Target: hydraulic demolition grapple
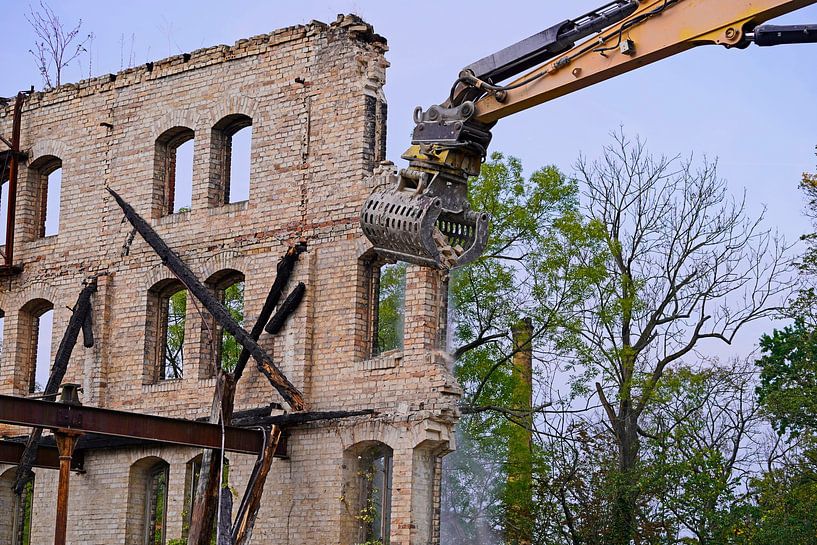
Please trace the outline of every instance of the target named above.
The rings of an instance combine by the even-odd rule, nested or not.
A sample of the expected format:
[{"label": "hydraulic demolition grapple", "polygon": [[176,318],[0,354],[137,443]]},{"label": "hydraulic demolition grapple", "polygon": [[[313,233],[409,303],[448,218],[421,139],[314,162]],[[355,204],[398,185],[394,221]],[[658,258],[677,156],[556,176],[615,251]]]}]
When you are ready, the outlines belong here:
[{"label": "hydraulic demolition grapple", "polygon": [[[360,219],[362,230],[380,256],[441,269],[450,269],[472,261],[481,255],[488,241],[489,215],[471,210],[468,200],[468,178],[478,175],[491,140],[491,128],[499,119],[702,44],[717,44],[732,48],[817,42],[817,25],[757,27],[764,21],[817,2],[811,0],[617,0],[576,19],[564,21],[466,67],[458,75],[447,100],[424,111],[418,107],[414,113],[415,126],[411,147],[402,155],[410,164],[373,191],[362,207]],[[499,83],[530,69],[534,70],[503,86]]]}]

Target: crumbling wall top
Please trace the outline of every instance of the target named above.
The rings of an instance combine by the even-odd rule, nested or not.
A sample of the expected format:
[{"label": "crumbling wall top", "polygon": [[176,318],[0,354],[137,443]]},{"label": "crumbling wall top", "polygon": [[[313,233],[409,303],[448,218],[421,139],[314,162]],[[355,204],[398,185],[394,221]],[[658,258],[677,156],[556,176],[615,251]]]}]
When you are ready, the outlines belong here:
[{"label": "crumbling wall top", "polygon": [[[374,27],[355,14],[339,14],[334,22],[328,24],[314,20],[305,25],[296,25],[276,30],[272,32],[238,40],[232,46],[218,45],[200,49],[125,69],[116,73],[102,75],[72,83],[65,84],[53,89],[33,93],[25,106],[26,110],[98,93],[105,92],[162,78],[220,63],[265,53],[276,46],[296,40],[326,35],[331,39],[349,39],[382,52],[388,51],[386,38],[374,32]],[[13,108],[13,98],[0,98],[0,118],[11,115]]]}]

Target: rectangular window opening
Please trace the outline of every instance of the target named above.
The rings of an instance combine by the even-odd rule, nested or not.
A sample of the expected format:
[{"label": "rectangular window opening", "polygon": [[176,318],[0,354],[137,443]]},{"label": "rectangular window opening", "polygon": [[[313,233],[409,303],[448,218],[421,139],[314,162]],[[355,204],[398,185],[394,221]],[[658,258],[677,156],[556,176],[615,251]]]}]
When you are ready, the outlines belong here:
[{"label": "rectangular window opening", "polygon": [[194,139],[189,139],[174,149],[175,158],[172,176],[172,213],[185,212],[191,210],[192,204],[193,153],[194,149]]},{"label": "rectangular window opening", "polygon": [[51,341],[53,325],[53,308],[45,312],[36,318],[32,333],[35,348],[34,363],[34,367],[32,370],[32,379],[29,386],[30,393],[40,392],[44,391],[50,376],[52,363],[51,354]]},{"label": "rectangular window opening", "polygon": [[49,174],[47,178],[47,189],[45,190],[44,201],[43,236],[47,237],[58,234],[59,230],[60,207],[60,203],[62,179],[62,168],[58,168]]},{"label": "rectangular window opening", "polygon": [[[240,325],[243,327],[244,323],[244,281],[238,281],[228,286],[220,293],[224,305],[230,313],[231,317]],[[227,371],[233,371],[237,364],[242,348],[242,347],[232,335],[219,326],[220,336],[218,362],[221,368]]]},{"label": "rectangular window opening", "polygon": [[225,203],[233,203],[249,200],[251,157],[252,127],[251,125],[236,131],[229,139],[227,155],[229,174],[225,188]]},{"label": "rectangular window opening", "polygon": [[184,368],[184,344],[186,320],[187,292],[182,289],[160,298],[160,313],[159,318],[160,330],[158,338],[160,343],[160,351],[158,355],[159,367],[158,380],[182,379]]},{"label": "rectangular window opening", "polygon": [[33,506],[34,476],[25,485],[23,492],[19,497],[15,495],[14,500],[13,545],[30,545],[31,541],[31,531]]},{"label": "rectangular window opening", "polygon": [[7,180],[3,180],[2,185],[0,188],[0,245],[6,245],[6,234],[8,210],[9,192],[9,184]]},{"label": "rectangular window opening", "polygon": [[372,286],[372,295],[370,299],[375,306],[371,323],[372,355],[376,356],[389,351],[403,348],[405,309],[406,263],[400,262],[393,264],[386,264],[373,271]]},{"label": "rectangular window opening", "polygon": [[148,477],[146,494],[145,531],[144,544],[149,545],[164,545],[165,541],[168,492],[168,479],[169,467],[165,464],[161,464],[151,472]]}]

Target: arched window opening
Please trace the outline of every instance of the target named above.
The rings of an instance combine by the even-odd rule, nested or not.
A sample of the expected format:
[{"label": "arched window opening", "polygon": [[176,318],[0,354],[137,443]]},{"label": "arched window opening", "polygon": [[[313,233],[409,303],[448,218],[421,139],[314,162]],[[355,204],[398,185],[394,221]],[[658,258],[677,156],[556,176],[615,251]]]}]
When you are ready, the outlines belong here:
[{"label": "arched window opening", "polygon": [[155,189],[159,194],[157,201],[159,215],[166,215],[190,210],[192,206],[192,190],[194,143],[194,130],[184,127],[175,127],[163,133],[157,140],[155,148],[155,164],[154,169]]},{"label": "arched window opening", "polygon": [[149,471],[146,482],[145,523],[145,537],[144,544],[149,545],[164,545],[165,541],[166,514],[167,508],[169,466],[165,464],[158,464]]},{"label": "arched window opening", "polygon": [[403,345],[405,309],[406,263],[384,264],[376,259],[369,267],[369,294],[368,299],[370,303],[369,334],[371,341],[371,354],[375,356],[393,350],[402,349]]},{"label": "arched window opening", "polygon": [[7,543],[11,545],[29,545],[31,541],[31,530],[33,507],[34,476],[27,482],[22,494],[18,497],[12,490],[16,475],[16,469],[12,468],[0,475],[0,503],[3,513],[0,517],[0,543]]},{"label": "arched window opening", "polygon": [[27,377],[28,393],[43,392],[50,375],[52,361],[51,344],[53,325],[53,303],[43,299],[36,299],[28,303],[21,309],[20,320],[20,354],[22,359],[23,369],[27,370]]},{"label": "arched window opening", "polygon": [[35,209],[34,218],[34,238],[42,238],[58,234],[59,228],[60,206],[62,179],[62,160],[52,155],[40,158],[33,162],[30,168],[33,185]]},{"label": "arched window opening", "polygon": [[[196,498],[196,494],[200,478],[202,463],[202,455],[199,454],[187,463],[185,483],[185,495],[182,526],[182,540],[186,542],[189,534],[193,505]],[[225,457],[222,474],[221,485],[224,492],[229,494],[229,474],[230,468],[229,459]],[[214,540],[216,532],[215,521],[212,535]]]},{"label": "arched window opening", "polygon": [[36,335],[37,343],[35,363],[35,368],[32,374],[32,387],[31,392],[43,392],[50,376],[52,363],[51,342],[53,327],[53,307],[40,314],[37,320]]},{"label": "arched window opening", "polygon": [[[214,320],[209,315],[203,325],[202,338],[202,368],[211,376],[219,368],[229,371],[233,371],[237,363],[242,347],[230,333],[226,331]],[[240,325],[244,325],[244,298],[245,278],[241,272],[234,270],[224,270],[211,276],[207,283],[213,291],[216,297],[227,309],[234,320]]]},{"label": "arched window opening", "polygon": [[169,464],[160,458],[148,457],[135,462],[131,467],[129,479],[128,494],[128,508],[126,524],[126,543],[137,543],[143,545],[164,545],[166,541],[167,509],[168,501]]},{"label": "arched window opening", "polygon": [[240,114],[235,114],[226,117],[214,126],[211,141],[213,147],[212,151],[213,169],[215,177],[213,185],[215,194],[211,196],[211,205],[218,205],[246,201],[249,197],[251,162],[252,132],[252,119],[248,116]]},{"label": "arched window opening", "polygon": [[158,283],[149,291],[148,314],[148,323],[149,331],[146,337],[152,370],[152,382],[177,379],[182,379],[184,372],[184,354],[187,302],[187,292],[182,284],[175,280],[171,280]]},{"label": "arched window opening", "polygon": [[345,487],[344,496],[350,515],[345,522],[345,535],[344,543],[379,543],[383,545],[389,545],[392,491],[393,450],[381,442],[363,442],[350,448],[344,453]]},{"label": "arched window opening", "polygon": [[229,146],[230,150],[230,171],[225,196],[225,202],[230,203],[248,200],[249,196],[251,155],[252,130],[252,126],[248,126],[240,129],[232,135]]}]

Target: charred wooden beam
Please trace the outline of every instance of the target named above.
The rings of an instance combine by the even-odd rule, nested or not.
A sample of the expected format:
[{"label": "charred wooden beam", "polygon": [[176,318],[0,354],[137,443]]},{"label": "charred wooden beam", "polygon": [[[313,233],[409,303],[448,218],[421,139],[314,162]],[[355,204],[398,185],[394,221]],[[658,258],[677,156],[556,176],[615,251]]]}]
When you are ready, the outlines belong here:
[{"label": "charred wooden beam", "polygon": [[[219,477],[219,465],[214,462],[222,456],[221,450],[208,450],[203,453],[200,472],[200,478],[197,486],[196,499],[192,508],[191,522],[188,534],[188,543],[192,545],[209,545],[209,530],[213,525],[216,514],[218,492],[221,481]],[[237,382],[241,377],[250,356],[249,350],[243,348],[232,376],[222,370],[219,375],[211,409],[210,422],[230,424],[233,414],[234,396]],[[253,340],[257,341],[264,330],[264,326],[272,314],[288,282],[299,256],[305,249],[305,245],[297,245],[289,249],[278,263],[276,277],[250,335]],[[294,310],[297,306],[297,302],[294,306],[289,305]]]},{"label": "charred wooden beam", "polygon": [[[277,265],[276,276],[259,315],[250,333],[251,337],[257,341],[264,330],[264,326],[270,319],[291,276],[299,257],[306,249],[305,244],[298,244],[289,248]],[[242,348],[233,374],[237,382],[241,378],[244,369],[251,355],[249,350]]]},{"label": "charred wooden beam", "polygon": [[[215,462],[221,459],[223,453],[221,449],[217,448],[203,451],[196,493],[196,497],[191,510],[191,520],[188,532],[188,543],[198,545],[210,545],[210,531],[213,527],[216,511],[219,507],[217,500],[219,488],[223,482],[220,476],[220,464]],[[236,387],[234,376],[220,368],[218,375],[216,388],[214,392],[209,421],[213,424],[223,423],[225,425],[230,424],[234,407],[234,399]]]},{"label": "charred wooden beam", "polygon": [[97,291],[97,281],[95,277],[88,280],[80,293],[63,337],[57,351],[51,373],[44,392],[48,399],[53,401],[63,380],[80,331],[88,321],[91,313],[91,295]]},{"label": "charred wooden beam", "polygon": [[306,286],[301,281],[285,300],[265,328],[266,332],[270,334],[276,334],[280,332],[287,320],[297,308],[304,297]]},{"label": "charred wooden beam", "polygon": [[273,454],[282,435],[280,428],[273,426],[270,431],[264,451],[257,461],[241,502],[232,533],[232,545],[247,545],[250,541],[259,509],[265,483],[272,464]]},{"label": "charred wooden beam", "polygon": [[108,192],[112,195],[125,214],[126,217],[143,238],[153,249],[163,262],[204,306],[226,331],[230,333],[242,347],[248,351],[258,364],[258,369],[264,374],[286,402],[296,411],[302,411],[305,406],[302,394],[275,365],[272,359],[257,343],[232,317],[227,309],[212,295],[207,287],[197,279],[190,269],[139,214],[112,189],[108,187]]},{"label": "charred wooden beam", "polygon": [[91,348],[94,346],[93,323],[92,313],[88,312],[86,315],[82,325],[83,341],[83,346],[86,348]]},{"label": "charred wooden beam", "polygon": [[350,418],[360,416],[374,415],[377,411],[370,409],[354,411],[336,411],[314,412],[305,412],[279,415],[250,418],[234,421],[235,426],[263,426],[274,425],[283,429],[314,422]]},{"label": "charred wooden beam", "polygon": [[[79,295],[69,322],[58,349],[44,392],[46,399],[53,401],[64,378],[75,345],[81,328],[91,314],[91,297],[97,288],[97,278],[91,278],[84,286]],[[42,428],[33,429],[22,455],[15,476],[14,492],[18,495],[22,494],[26,484],[33,476],[31,469],[37,454],[37,449],[42,433]]]}]

